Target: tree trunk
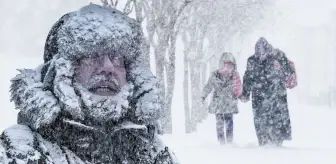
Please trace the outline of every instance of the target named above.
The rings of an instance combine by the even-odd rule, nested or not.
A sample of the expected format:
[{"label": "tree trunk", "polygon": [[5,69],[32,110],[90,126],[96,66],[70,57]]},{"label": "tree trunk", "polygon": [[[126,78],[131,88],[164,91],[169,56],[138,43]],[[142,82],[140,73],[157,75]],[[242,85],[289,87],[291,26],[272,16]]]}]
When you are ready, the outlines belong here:
[{"label": "tree trunk", "polygon": [[192,103],[192,107],[191,111],[192,111],[191,117],[192,123],[192,130],[194,131],[196,130],[196,126],[199,121],[200,115],[199,111],[200,111],[201,100],[200,97],[200,87],[199,64],[194,60],[190,63],[191,69],[191,83]]},{"label": "tree trunk", "polygon": [[[154,50],[155,56],[156,75],[159,85],[161,88],[161,94],[164,99],[163,108],[166,109],[166,98],[165,100],[166,90],[165,80],[164,71],[164,63],[165,49],[164,47],[159,45],[160,46],[156,46]],[[164,110],[163,117],[160,121],[161,124],[163,129],[163,133],[166,133],[166,126],[168,119],[167,121],[167,116],[168,114],[166,110]]]},{"label": "tree trunk", "polygon": [[[159,30],[159,34],[160,33],[157,47],[155,51],[156,65],[156,75],[160,84],[161,87],[163,88],[162,95],[164,98],[164,117],[162,121],[162,125],[163,127],[164,133],[172,133],[172,126],[171,109],[171,105],[173,93],[175,77],[175,52],[170,54],[169,59],[172,61],[167,62],[165,58],[167,50],[169,43],[169,39],[171,35],[168,30],[170,29],[166,29],[164,30]],[[171,48],[175,49],[175,45]],[[168,70],[171,69],[173,70]]]},{"label": "tree trunk", "polygon": [[199,123],[203,120],[204,110],[203,105],[200,98],[201,96],[201,91],[203,87],[202,82],[202,78],[201,78],[203,73],[201,61],[204,55],[203,48],[204,40],[206,31],[206,27],[200,27],[198,30],[199,36],[197,40],[197,48],[195,62],[196,67],[194,68],[198,70],[194,75],[195,76],[195,96],[193,96],[197,99],[195,99],[197,115],[197,123]]},{"label": "tree trunk", "polygon": [[167,118],[166,128],[165,128],[167,133],[172,133],[172,119],[171,112],[172,100],[174,91],[175,81],[175,63],[176,55],[175,57],[176,48],[176,44],[177,32],[174,32],[174,33],[170,35],[169,57],[169,61],[167,65],[166,71],[167,81],[167,94],[166,98],[167,104],[166,106],[167,116],[166,120]]},{"label": "tree trunk", "polygon": [[185,131],[186,133],[190,133],[192,132],[191,123],[190,115],[189,104],[189,70],[188,53],[189,55],[188,50],[185,50],[184,53],[184,79],[183,83],[184,91],[184,103],[185,121]]},{"label": "tree trunk", "polygon": [[[203,63],[201,69],[202,67],[201,83],[201,91],[202,89],[206,84],[208,75],[207,77],[207,74],[208,68],[206,63]],[[201,120],[207,119],[206,118],[208,113],[207,106],[205,103],[206,102],[202,103],[201,108]]]}]

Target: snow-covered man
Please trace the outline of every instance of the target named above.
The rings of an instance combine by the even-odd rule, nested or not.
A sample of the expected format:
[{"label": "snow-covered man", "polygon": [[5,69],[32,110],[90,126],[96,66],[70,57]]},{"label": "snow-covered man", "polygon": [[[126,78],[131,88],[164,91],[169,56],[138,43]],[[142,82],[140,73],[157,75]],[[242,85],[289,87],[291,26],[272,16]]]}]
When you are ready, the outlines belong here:
[{"label": "snow-covered man", "polygon": [[0,163],[78,164],[99,163],[128,164],[163,164],[178,163],[174,155],[162,142],[156,133],[154,124],[161,116],[162,111],[158,85],[156,79],[150,71],[145,49],[147,47],[140,25],[133,19],[114,9],[91,4],[78,10],[64,15],[54,24],[46,40],[44,55],[44,63],[35,69],[24,69],[12,80],[11,91],[11,97],[15,104],[16,108],[20,110],[18,117],[18,124],[8,128],[2,133],[0,141]]},{"label": "snow-covered man", "polygon": [[293,64],[286,56],[283,52],[272,47],[265,38],[260,37],[255,46],[255,54],[249,57],[247,63],[247,67],[243,79],[243,92],[240,98],[243,102],[247,102],[250,98],[250,94],[252,93],[252,105],[254,117],[254,123],[258,140],[260,145],[270,145],[281,146],[284,140],[291,140],[291,125],[287,101],[287,88],[292,88],[296,86],[296,81],[295,70]]}]

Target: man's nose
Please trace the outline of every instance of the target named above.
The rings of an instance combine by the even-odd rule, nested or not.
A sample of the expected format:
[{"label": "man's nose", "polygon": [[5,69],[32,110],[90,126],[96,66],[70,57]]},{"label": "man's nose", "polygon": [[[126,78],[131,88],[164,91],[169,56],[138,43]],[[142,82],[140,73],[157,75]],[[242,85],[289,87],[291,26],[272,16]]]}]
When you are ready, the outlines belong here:
[{"label": "man's nose", "polygon": [[100,65],[98,73],[101,74],[108,75],[112,75],[114,71],[114,66],[110,58],[106,55],[100,60],[102,61],[98,63],[101,63],[101,67]]}]

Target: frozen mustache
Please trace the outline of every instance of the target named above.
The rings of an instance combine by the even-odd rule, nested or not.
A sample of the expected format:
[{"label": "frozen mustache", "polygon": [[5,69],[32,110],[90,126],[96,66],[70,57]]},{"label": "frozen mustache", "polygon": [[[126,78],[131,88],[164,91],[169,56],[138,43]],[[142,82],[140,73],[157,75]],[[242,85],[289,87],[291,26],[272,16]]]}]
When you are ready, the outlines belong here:
[{"label": "frozen mustache", "polygon": [[94,88],[102,85],[107,86],[113,89],[117,89],[115,90],[120,91],[120,88],[121,90],[118,80],[110,76],[101,75],[97,75],[97,76],[92,77],[89,81],[86,86],[88,87],[86,88]]}]

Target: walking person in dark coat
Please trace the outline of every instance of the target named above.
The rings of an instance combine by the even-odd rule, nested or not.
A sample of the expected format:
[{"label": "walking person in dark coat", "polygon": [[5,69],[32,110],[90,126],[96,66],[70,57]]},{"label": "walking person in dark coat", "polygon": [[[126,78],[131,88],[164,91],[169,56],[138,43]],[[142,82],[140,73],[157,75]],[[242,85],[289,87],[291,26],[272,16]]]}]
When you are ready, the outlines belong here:
[{"label": "walking person in dark coat", "polygon": [[272,145],[281,146],[284,140],[291,140],[291,126],[289,113],[288,109],[286,88],[292,88],[296,86],[295,70],[292,62],[288,60],[284,53],[281,51],[272,47],[265,38],[260,38],[255,45],[255,54],[248,58],[247,68],[243,78],[243,92],[240,98],[243,102],[247,102],[252,91],[252,105],[254,117],[254,122],[259,145],[264,145],[268,144]]},{"label": "walking person in dark coat", "polygon": [[238,109],[237,104],[238,103],[237,99],[240,95],[242,90],[240,77],[237,71],[236,62],[234,56],[230,53],[224,53],[221,58],[219,64],[220,68],[212,73],[203,91],[202,96],[203,101],[212,91],[214,91],[211,103],[209,107],[209,112],[216,115],[217,135],[218,140],[221,144],[225,144],[224,127],[225,125],[226,133],[226,138],[228,143],[232,143],[233,139],[233,115],[238,113]]}]

